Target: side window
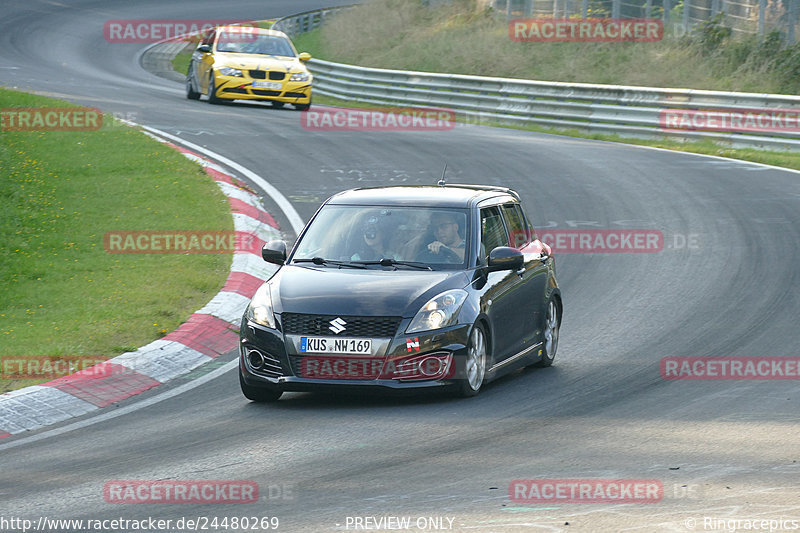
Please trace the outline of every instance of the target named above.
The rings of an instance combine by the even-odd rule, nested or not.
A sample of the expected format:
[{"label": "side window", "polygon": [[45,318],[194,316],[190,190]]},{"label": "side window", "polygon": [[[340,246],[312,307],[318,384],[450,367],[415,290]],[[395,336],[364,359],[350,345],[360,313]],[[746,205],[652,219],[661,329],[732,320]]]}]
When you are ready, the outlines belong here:
[{"label": "side window", "polygon": [[209,45],[209,46],[213,45],[214,40],[215,36],[215,30],[209,30],[208,33],[202,41],[201,44]]},{"label": "side window", "polygon": [[503,215],[508,226],[510,237],[510,246],[517,249],[521,249],[531,242],[531,232],[521,211],[517,204],[511,203],[502,206]]},{"label": "side window", "polygon": [[480,255],[482,264],[486,264],[486,259],[490,251],[496,247],[509,245],[508,236],[499,209],[495,207],[481,209],[481,242]]},{"label": "side window", "polygon": [[506,218],[507,225],[510,225],[511,236],[510,240],[511,246],[520,249],[531,243],[537,239],[536,233],[524,211],[521,204],[516,203],[514,204],[508,204],[504,206],[504,214]]}]

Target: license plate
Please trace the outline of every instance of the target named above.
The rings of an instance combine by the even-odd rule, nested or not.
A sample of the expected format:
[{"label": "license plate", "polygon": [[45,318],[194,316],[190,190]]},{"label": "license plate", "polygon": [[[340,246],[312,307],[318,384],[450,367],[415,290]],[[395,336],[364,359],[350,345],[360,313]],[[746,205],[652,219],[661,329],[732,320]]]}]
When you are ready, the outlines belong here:
[{"label": "license plate", "polygon": [[278,82],[261,81],[255,80],[252,84],[254,88],[273,89],[282,89],[282,83]]},{"label": "license plate", "polygon": [[372,355],[372,339],[353,338],[313,337],[300,337],[300,353],[336,354]]}]

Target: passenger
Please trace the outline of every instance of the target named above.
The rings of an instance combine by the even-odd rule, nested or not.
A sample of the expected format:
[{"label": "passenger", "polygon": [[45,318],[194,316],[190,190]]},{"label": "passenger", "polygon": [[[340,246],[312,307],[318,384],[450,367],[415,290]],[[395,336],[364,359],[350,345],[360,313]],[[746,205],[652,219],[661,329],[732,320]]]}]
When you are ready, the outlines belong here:
[{"label": "passenger", "polygon": [[358,251],[351,256],[351,261],[377,261],[385,258],[390,259],[399,259],[396,254],[388,250],[389,231],[385,226],[385,222],[381,221],[378,216],[370,216],[364,225],[362,231],[362,236]]}]

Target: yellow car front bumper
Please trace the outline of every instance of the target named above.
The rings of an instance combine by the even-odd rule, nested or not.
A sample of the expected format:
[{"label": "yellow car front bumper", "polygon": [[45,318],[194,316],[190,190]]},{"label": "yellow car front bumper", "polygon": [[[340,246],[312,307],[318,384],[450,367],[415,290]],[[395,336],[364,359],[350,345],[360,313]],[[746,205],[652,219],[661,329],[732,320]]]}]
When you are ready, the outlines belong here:
[{"label": "yellow car front bumper", "polygon": [[[246,76],[225,76],[217,73],[215,77],[216,91],[216,97],[221,99],[268,100],[288,103],[307,104],[311,102],[312,86],[310,81],[280,81],[256,80]],[[268,87],[258,87],[258,85],[268,85]]]}]

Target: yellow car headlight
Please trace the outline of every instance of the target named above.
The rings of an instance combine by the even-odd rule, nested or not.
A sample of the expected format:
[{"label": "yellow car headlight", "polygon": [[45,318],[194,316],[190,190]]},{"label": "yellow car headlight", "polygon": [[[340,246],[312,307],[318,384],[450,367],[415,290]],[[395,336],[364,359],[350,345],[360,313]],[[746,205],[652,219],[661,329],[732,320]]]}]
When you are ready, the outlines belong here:
[{"label": "yellow car headlight", "polygon": [[227,76],[234,76],[243,77],[243,75],[242,70],[230,67],[224,66],[226,67],[220,67],[219,70],[220,73]]}]

